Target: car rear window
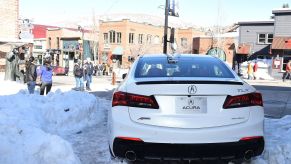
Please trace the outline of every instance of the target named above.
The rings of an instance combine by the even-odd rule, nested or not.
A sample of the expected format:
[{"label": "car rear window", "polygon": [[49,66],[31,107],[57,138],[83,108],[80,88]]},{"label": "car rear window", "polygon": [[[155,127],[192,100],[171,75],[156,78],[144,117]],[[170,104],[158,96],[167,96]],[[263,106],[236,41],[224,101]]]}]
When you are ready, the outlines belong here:
[{"label": "car rear window", "polygon": [[140,58],[136,68],[135,74],[135,78],[161,77],[196,77],[219,78],[234,78],[234,76],[229,69],[223,62],[216,58],[190,57],[178,58],[176,63],[170,65],[166,57],[154,57],[152,58]]}]

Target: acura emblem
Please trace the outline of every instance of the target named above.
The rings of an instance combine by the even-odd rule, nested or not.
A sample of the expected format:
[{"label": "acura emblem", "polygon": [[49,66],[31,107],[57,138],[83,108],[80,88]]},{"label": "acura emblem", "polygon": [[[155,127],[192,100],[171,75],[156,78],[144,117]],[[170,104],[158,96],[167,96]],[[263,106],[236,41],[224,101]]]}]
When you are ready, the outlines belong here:
[{"label": "acura emblem", "polygon": [[188,105],[190,106],[194,105],[194,99],[188,99]]},{"label": "acura emblem", "polygon": [[188,93],[191,94],[195,94],[197,91],[197,89],[195,85],[192,85],[188,87]]}]

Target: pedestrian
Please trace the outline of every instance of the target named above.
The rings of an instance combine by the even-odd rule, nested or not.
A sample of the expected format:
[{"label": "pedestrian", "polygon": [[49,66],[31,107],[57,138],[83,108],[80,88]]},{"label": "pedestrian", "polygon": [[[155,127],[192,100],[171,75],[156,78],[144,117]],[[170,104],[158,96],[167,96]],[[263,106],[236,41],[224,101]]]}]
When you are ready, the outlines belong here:
[{"label": "pedestrian", "polygon": [[251,80],[253,79],[253,68],[251,64],[251,62],[249,62],[248,65],[247,73],[248,75],[248,79]]},{"label": "pedestrian", "polygon": [[103,64],[99,63],[101,64],[98,64],[98,74],[97,72],[98,76],[102,76],[104,69]]},{"label": "pedestrian", "polygon": [[32,55],[26,63],[25,82],[26,81],[29,93],[32,94],[33,94],[35,89],[36,83],[37,74],[36,69],[36,65],[32,62],[34,62],[34,58]]},{"label": "pedestrian", "polygon": [[85,60],[84,69],[84,74],[85,72],[84,78],[86,79],[84,79],[86,82],[86,90],[91,91],[91,89],[90,85],[92,81],[92,76],[94,69],[93,65],[89,60]]},{"label": "pedestrian", "polygon": [[83,70],[80,64],[81,64],[79,60],[77,63],[75,63],[74,67],[73,72],[75,79],[76,83],[76,87],[73,89],[79,91],[84,91],[83,75]]},{"label": "pedestrian", "polygon": [[291,61],[290,59],[286,65],[286,69],[285,73],[284,73],[282,78],[284,83],[287,78],[290,79],[291,71]]},{"label": "pedestrian", "polygon": [[255,81],[258,77],[258,72],[257,74],[258,69],[258,65],[257,61],[256,61],[253,67],[253,73],[254,79]]},{"label": "pedestrian", "polygon": [[45,57],[44,64],[40,69],[38,75],[40,76],[41,80],[40,91],[40,95],[44,95],[44,91],[46,94],[47,95],[50,91],[52,87],[52,80],[53,70],[51,65],[51,61],[50,57],[46,56],[48,57]]}]

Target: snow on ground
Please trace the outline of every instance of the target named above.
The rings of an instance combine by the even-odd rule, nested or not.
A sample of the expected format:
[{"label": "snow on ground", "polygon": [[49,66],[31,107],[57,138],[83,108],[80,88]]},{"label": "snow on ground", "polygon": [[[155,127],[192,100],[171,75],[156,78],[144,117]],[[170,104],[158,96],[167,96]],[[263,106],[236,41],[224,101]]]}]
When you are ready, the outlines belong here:
[{"label": "snow on ground", "polygon": [[286,116],[280,119],[265,119],[265,149],[262,155],[257,159],[252,162],[252,163],[257,164],[290,164],[291,162],[291,116]]},{"label": "snow on ground", "polygon": [[243,76],[243,78],[247,79],[248,77],[247,70],[248,62],[250,62],[252,66],[253,67],[256,61],[257,61],[258,65],[258,69],[256,73],[257,78],[263,80],[273,80],[274,78],[270,76],[270,70],[269,70],[271,66],[272,65],[271,60],[263,59],[259,59],[261,60],[256,60],[243,62],[241,65],[241,72]]},{"label": "snow on ground", "polygon": [[[29,95],[25,85],[12,82],[0,81],[0,159],[0,163],[49,163],[61,164],[82,163],[121,163],[118,161],[112,161],[108,150],[107,123],[107,110],[110,109],[110,101],[108,100],[96,97],[86,92],[68,91],[62,91],[57,88],[46,96],[41,96],[37,94]],[[278,164],[291,163],[291,116],[287,116],[281,119],[265,119],[265,135],[266,145],[264,153],[260,156],[252,161],[253,164]]]}]

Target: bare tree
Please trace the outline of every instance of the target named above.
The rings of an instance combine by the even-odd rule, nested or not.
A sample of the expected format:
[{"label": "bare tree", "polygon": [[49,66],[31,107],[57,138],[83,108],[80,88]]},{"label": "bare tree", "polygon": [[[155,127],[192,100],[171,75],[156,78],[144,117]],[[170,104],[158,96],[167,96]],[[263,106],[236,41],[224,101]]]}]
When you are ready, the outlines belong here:
[{"label": "bare tree", "polygon": [[92,16],[92,26],[91,30],[92,29],[90,34],[91,36],[92,41],[90,43],[90,47],[92,47],[92,51],[94,59],[95,64],[100,62],[97,62],[100,60],[98,56],[98,45],[99,47],[98,38],[98,29],[99,31],[98,24],[96,22],[95,12],[93,9]]}]

